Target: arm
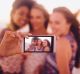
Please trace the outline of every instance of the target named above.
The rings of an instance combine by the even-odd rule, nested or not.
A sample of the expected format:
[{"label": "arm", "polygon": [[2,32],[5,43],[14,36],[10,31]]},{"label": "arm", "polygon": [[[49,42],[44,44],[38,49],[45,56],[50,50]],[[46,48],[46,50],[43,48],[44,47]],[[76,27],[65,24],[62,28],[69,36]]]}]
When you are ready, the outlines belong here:
[{"label": "arm", "polygon": [[58,68],[60,74],[71,74],[70,71],[70,67],[69,66],[72,55],[72,50],[70,44],[68,40],[63,38],[63,39],[58,40],[57,43],[56,55],[56,59]]},{"label": "arm", "polygon": [[4,30],[0,31],[0,56],[3,56],[5,52],[6,51],[2,50],[4,45],[1,44],[1,42],[3,38],[5,33],[8,29],[2,29]]},{"label": "arm", "polygon": [[[13,37],[14,33],[10,31],[7,31],[4,35],[3,39],[1,40],[0,47],[0,52],[1,56],[11,56],[12,55],[21,53],[20,47],[21,45],[19,44],[21,44],[19,39],[17,38],[19,37]],[[5,55],[2,55],[3,54]]]}]

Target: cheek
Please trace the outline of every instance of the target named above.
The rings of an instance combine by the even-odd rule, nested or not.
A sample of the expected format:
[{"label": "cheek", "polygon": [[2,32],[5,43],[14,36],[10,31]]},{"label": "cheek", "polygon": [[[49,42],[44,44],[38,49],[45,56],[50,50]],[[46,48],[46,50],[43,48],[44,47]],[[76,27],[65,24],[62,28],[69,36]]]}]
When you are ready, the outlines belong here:
[{"label": "cheek", "polygon": [[59,25],[52,25],[51,28],[52,26],[52,30],[56,32],[61,30],[62,27]]},{"label": "cheek", "polygon": [[43,47],[45,45],[44,41],[43,43]]},{"label": "cheek", "polygon": [[68,24],[64,24],[63,28],[62,26],[62,31],[64,32],[68,32],[70,28],[70,25]]},{"label": "cheek", "polygon": [[47,42],[45,44],[47,47]]},{"label": "cheek", "polygon": [[12,18],[14,23],[18,24],[19,22],[19,16],[15,14],[14,14]]},{"label": "cheek", "polygon": [[42,43],[40,41],[37,43]]},{"label": "cheek", "polygon": [[63,28],[61,24],[56,24],[52,26],[52,30],[55,35],[61,35],[59,34],[63,33],[64,29],[64,26]]},{"label": "cheek", "polygon": [[44,24],[44,20],[42,19],[37,19],[37,24],[40,26]]}]

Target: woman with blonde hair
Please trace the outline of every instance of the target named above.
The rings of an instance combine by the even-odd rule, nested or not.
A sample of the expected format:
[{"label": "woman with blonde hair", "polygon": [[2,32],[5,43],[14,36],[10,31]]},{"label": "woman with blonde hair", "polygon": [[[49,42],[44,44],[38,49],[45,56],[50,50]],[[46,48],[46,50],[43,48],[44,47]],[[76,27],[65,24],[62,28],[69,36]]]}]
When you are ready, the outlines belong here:
[{"label": "woman with blonde hair", "polygon": [[[47,31],[48,23],[49,15],[42,5],[37,4],[33,6],[30,13],[30,32],[34,37],[34,35],[36,36],[39,35],[37,36],[42,35],[48,35]],[[24,63],[24,70],[25,74],[39,74],[40,68],[41,70],[45,61],[46,55],[48,54],[44,53],[33,53],[35,52],[31,53],[31,55],[29,56],[27,56],[27,58],[25,62]]]}]

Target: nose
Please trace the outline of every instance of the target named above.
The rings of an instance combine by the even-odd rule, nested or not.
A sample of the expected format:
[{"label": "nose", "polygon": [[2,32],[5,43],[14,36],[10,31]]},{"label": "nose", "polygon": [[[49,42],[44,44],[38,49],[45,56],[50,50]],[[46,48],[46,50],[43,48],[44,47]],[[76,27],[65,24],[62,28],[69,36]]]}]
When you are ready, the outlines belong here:
[{"label": "nose", "polygon": [[27,17],[27,16],[24,15],[22,18],[25,20],[29,19]]}]

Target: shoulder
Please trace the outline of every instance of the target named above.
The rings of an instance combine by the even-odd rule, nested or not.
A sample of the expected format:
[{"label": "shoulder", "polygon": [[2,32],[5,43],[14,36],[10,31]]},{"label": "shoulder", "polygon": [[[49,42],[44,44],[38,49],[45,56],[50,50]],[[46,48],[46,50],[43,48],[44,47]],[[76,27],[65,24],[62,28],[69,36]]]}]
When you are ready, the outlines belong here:
[{"label": "shoulder", "polygon": [[71,59],[72,54],[72,50],[71,45],[69,40],[65,38],[61,38],[57,40],[57,48],[56,46],[57,50],[56,51],[61,53],[67,57],[65,58]]}]

